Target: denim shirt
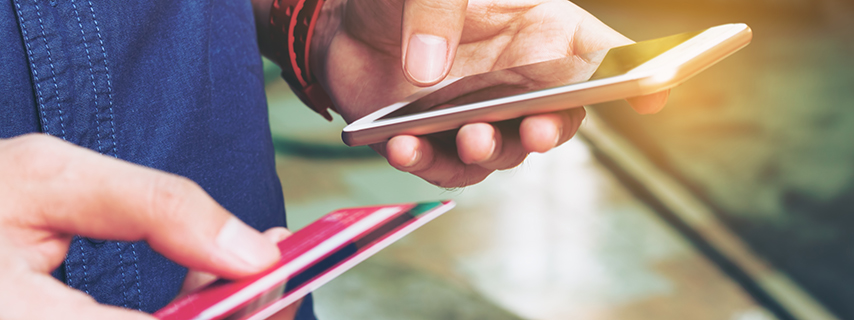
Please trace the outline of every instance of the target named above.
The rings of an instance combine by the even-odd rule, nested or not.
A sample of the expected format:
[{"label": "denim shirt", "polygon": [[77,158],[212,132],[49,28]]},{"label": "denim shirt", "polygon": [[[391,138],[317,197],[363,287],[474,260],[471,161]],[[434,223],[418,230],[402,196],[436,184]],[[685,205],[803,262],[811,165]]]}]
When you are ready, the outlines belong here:
[{"label": "denim shirt", "polygon": [[[284,225],[284,207],[281,187],[276,172],[264,92],[261,61],[256,40],[252,9],[249,1],[212,0],[208,1],[151,0],[145,1],[60,0],[9,0],[0,4],[0,139],[32,132],[43,132],[110,156],[187,177],[195,181],[224,207],[258,230]],[[151,312],[161,308],[176,296],[187,270],[154,252],[145,242],[114,242],[76,237],[72,242],[65,263],[53,273],[61,281],[94,297],[98,302]],[[313,319],[310,297],[303,304],[297,319]]]}]

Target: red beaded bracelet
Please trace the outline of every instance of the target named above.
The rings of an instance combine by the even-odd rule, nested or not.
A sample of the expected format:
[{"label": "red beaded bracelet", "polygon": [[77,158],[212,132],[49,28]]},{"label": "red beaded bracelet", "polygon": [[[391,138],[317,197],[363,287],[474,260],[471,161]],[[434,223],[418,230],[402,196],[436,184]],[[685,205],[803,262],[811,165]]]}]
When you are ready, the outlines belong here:
[{"label": "red beaded bracelet", "polygon": [[274,0],[270,12],[270,28],[271,42],[274,48],[273,57],[282,69],[282,76],[301,101],[328,120],[333,120],[328,110],[330,107],[335,111],[332,101],[321,85],[314,78],[309,68],[309,51],[315,25],[321,9],[325,0]]}]

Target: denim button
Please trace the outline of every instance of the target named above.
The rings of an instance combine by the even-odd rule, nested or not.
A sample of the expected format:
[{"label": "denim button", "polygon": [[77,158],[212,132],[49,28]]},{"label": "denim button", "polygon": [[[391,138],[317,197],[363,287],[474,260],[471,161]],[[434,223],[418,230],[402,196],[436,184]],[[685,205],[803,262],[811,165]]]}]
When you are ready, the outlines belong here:
[{"label": "denim button", "polygon": [[89,238],[86,238],[87,241],[93,244],[99,245],[104,243],[105,241],[105,240]]}]

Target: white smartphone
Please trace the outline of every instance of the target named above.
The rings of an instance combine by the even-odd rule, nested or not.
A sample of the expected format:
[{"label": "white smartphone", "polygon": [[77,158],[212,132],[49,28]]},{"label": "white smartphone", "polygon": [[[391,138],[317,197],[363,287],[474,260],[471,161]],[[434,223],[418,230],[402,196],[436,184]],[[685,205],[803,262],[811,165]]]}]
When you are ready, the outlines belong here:
[{"label": "white smartphone", "polygon": [[422,135],[456,129],[467,123],[501,121],[534,114],[544,113],[654,93],[675,87],[691,77],[747,45],[752,40],[752,31],[747,25],[739,23],[723,25],[696,32],[690,32],[585,54],[447,80],[428,88],[423,89],[401,101],[386,107],[357,120],[343,129],[342,138],[347,145],[355,146],[383,142],[399,134]]}]

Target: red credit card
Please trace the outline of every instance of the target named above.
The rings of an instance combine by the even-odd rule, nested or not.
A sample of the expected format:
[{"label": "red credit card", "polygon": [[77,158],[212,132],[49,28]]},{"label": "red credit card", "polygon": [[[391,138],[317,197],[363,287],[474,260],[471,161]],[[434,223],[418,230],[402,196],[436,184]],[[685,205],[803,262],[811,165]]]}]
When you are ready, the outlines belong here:
[{"label": "red credit card", "polygon": [[274,314],[409,233],[455,206],[452,201],[415,203],[343,209],[335,211],[310,224],[278,243],[282,259],[266,271],[240,280],[219,280],[178,299],[156,312],[154,316],[161,320],[216,319],[264,319]]}]

